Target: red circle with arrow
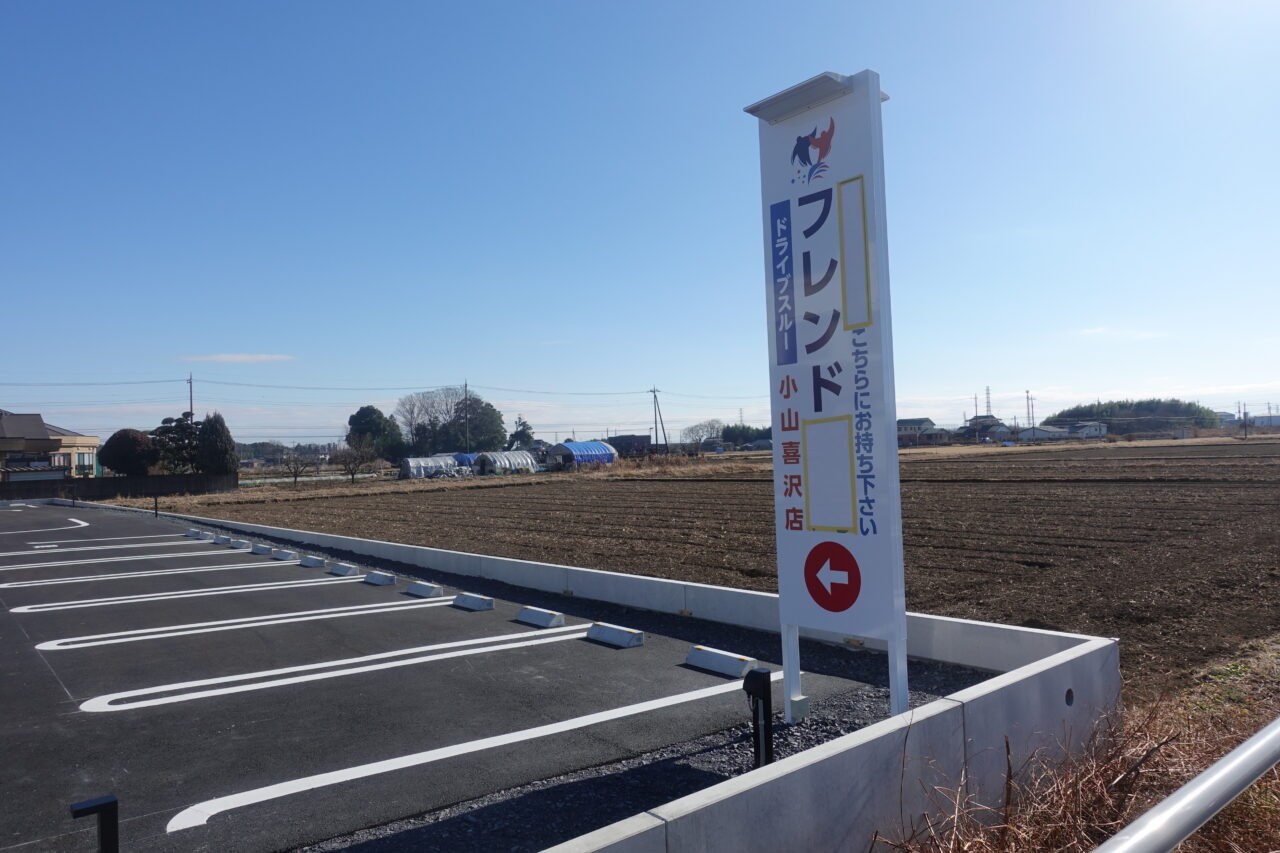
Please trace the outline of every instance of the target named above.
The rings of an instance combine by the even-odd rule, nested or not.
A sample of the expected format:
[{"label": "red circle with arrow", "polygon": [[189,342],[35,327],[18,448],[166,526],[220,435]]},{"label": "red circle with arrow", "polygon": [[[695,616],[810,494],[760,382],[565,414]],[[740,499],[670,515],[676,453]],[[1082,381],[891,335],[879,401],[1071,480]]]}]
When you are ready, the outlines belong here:
[{"label": "red circle with arrow", "polygon": [[804,572],[806,586],[811,597],[823,609],[833,612],[843,612],[852,606],[858,599],[861,587],[861,575],[856,559],[844,546],[831,541],[820,543],[811,549],[805,561]]}]

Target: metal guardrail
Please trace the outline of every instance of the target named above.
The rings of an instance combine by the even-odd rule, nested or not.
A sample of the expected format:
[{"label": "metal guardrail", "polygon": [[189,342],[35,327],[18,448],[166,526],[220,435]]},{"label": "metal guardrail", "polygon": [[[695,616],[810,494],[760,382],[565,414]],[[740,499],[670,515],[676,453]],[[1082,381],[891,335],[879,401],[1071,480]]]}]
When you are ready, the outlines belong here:
[{"label": "metal guardrail", "polygon": [[1096,849],[1094,853],[1168,853],[1247,789],[1280,761],[1280,717],[1264,728]]}]

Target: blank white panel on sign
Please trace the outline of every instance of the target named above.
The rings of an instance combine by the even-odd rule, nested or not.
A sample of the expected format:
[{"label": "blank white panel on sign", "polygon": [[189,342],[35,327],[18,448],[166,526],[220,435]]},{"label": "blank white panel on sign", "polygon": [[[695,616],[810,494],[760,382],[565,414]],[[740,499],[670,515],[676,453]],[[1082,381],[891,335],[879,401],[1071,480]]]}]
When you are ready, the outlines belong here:
[{"label": "blank white panel on sign", "polygon": [[810,530],[849,531],[856,528],[854,484],[853,431],[852,416],[847,415],[837,417],[802,421],[802,454],[805,472],[803,483],[805,504],[805,527]]},{"label": "blank white panel on sign", "polygon": [[866,327],[871,324],[871,286],[868,250],[865,183],[861,175],[838,184],[838,213],[840,232],[843,326],[847,330]]}]

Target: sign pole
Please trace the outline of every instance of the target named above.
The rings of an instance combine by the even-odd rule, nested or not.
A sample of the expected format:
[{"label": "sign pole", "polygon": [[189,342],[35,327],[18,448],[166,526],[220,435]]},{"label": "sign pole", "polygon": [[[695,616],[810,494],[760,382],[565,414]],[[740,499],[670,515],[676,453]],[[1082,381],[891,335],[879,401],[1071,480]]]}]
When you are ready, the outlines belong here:
[{"label": "sign pole", "polygon": [[904,630],[902,639],[893,639],[889,641],[888,651],[889,665],[890,699],[890,714],[895,715],[903,713],[909,710],[906,643]]},{"label": "sign pole", "polygon": [[783,668],[784,672],[785,720],[790,725],[805,718],[808,714],[808,701],[802,692],[799,647],[799,626],[783,623],[781,629]]}]

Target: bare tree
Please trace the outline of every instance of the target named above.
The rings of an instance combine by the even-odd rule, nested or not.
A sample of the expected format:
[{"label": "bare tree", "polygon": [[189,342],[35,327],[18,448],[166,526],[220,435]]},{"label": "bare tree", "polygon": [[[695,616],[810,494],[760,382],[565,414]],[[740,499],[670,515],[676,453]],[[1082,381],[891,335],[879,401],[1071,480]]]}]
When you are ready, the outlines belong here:
[{"label": "bare tree", "polygon": [[720,438],[725,425],[716,418],[688,426],[681,432],[681,438],[684,443],[691,444],[697,447],[705,440]]},{"label": "bare tree", "polygon": [[375,446],[367,439],[354,446],[347,446],[339,449],[330,454],[330,462],[338,467],[344,474],[348,475],[353,484],[358,475],[373,470],[373,464],[378,458]]},{"label": "bare tree", "polygon": [[297,486],[299,477],[317,467],[317,459],[300,453],[295,449],[289,449],[284,455],[281,462],[281,467],[285,473],[293,478],[293,486]]},{"label": "bare tree", "polygon": [[400,422],[405,439],[411,442],[418,426],[427,423],[428,396],[433,392],[416,392],[400,398],[392,415]]},{"label": "bare tree", "polygon": [[400,398],[393,413],[402,426],[405,439],[411,444],[417,444],[425,429],[426,435],[433,435],[453,418],[458,405],[463,401],[465,394],[462,386],[447,386],[427,391],[416,392]]}]

